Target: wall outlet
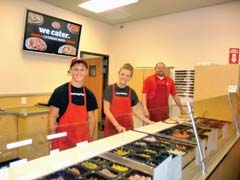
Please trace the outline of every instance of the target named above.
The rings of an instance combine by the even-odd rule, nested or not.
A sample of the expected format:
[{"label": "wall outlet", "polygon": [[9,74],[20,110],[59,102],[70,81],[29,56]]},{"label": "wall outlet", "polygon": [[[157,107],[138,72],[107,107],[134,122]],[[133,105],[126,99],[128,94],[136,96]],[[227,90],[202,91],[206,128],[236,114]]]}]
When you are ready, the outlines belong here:
[{"label": "wall outlet", "polygon": [[231,93],[236,93],[237,91],[237,86],[235,85],[229,85],[228,88],[228,92]]},{"label": "wall outlet", "polygon": [[26,97],[22,97],[21,100],[21,104],[24,104],[22,105],[27,104],[27,98]]}]

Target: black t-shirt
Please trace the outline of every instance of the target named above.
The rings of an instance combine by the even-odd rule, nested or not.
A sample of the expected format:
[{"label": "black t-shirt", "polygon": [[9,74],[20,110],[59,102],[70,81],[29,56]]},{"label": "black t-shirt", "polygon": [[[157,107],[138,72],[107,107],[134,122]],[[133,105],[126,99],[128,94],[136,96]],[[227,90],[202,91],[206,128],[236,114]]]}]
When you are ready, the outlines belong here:
[{"label": "black t-shirt", "polygon": [[[125,97],[128,96],[129,92],[129,87],[131,90],[130,98],[131,100],[131,106],[135,106],[139,101],[139,100],[136,93],[133,89],[128,86],[124,87],[126,88],[121,88],[116,85],[118,84],[114,84],[115,86],[115,95],[117,96],[121,96]],[[103,98],[103,99],[111,103],[113,98],[112,91],[112,89],[113,85],[109,85],[109,87],[108,85],[104,91]]]},{"label": "black t-shirt", "polygon": [[[66,83],[56,88],[50,98],[48,104],[49,106],[53,106],[59,108],[59,115],[58,119],[63,115],[67,108],[69,102],[68,91],[68,84],[70,83]],[[79,88],[75,87],[71,85],[72,103],[76,104],[77,105],[84,105],[84,100],[83,87]],[[90,111],[95,110],[98,108],[97,101],[94,94],[92,93],[93,92],[86,87],[85,88],[87,103],[87,111]]]}]

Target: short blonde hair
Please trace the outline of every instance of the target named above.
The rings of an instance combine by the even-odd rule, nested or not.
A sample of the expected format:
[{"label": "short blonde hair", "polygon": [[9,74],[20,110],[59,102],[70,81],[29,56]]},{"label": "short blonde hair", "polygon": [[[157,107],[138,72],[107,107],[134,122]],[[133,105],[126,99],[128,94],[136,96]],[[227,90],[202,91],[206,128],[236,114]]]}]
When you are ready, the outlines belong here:
[{"label": "short blonde hair", "polygon": [[131,76],[133,76],[134,69],[132,65],[130,63],[126,63],[120,68],[119,72],[119,74],[122,69],[126,69],[130,71],[131,72]]},{"label": "short blonde hair", "polygon": [[156,62],[155,68],[156,70],[156,67],[160,64],[162,64],[165,68],[165,63],[163,62],[158,62],[157,64]]}]

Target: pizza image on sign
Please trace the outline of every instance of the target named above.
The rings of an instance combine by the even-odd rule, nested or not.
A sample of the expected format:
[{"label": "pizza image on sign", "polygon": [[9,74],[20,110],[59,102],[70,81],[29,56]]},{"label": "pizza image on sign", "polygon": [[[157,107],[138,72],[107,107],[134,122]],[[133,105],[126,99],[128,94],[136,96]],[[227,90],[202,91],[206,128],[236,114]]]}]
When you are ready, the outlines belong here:
[{"label": "pizza image on sign", "polygon": [[68,30],[73,34],[75,34],[79,33],[80,29],[80,26],[78,25],[73,24],[69,23],[67,25]]},{"label": "pizza image on sign", "polygon": [[60,54],[75,55],[76,55],[76,48],[70,45],[65,45],[61,46],[58,50],[59,55]]},{"label": "pizza image on sign", "polygon": [[36,13],[30,12],[29,11],[28,18],[28,23],[37,25],[41,25],[44,21],[44,19],[42,15]]}]

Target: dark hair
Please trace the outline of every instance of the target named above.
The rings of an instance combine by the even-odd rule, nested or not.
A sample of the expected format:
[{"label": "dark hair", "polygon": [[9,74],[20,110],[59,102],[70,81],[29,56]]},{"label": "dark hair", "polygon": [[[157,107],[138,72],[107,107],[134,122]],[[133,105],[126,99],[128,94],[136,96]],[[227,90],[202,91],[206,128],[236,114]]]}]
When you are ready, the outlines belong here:
[{"label": "dark hair", "polygon": [[86,61],[80,58],[75,58],[73,59],[72,60],[70,66],[70,68],[76,64],[84,64],[87,69],[88,69],[88,65]]}]

